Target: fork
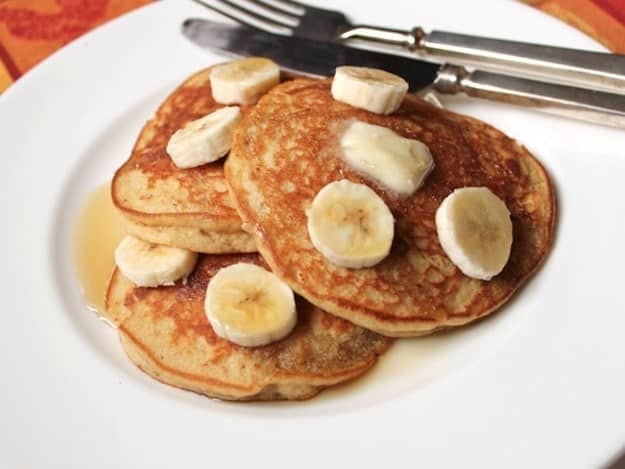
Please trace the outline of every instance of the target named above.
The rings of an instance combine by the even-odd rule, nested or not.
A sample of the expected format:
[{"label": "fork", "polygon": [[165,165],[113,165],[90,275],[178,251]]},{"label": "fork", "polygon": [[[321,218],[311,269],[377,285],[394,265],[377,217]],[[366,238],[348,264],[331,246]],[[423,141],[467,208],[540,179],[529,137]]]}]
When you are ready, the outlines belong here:
[{"label": "fork", "polygon": [[343,42],[356,39],[403,48],[421,55],[431,55],[445,59],[452,58],[465,64],[529,75],[535,75],[552,80],[573,82],[586,86],[603,88],[625,93],[625,55],[586,51],[454,33],[434,30],[428,33],[418,26],[409,31],[362,24],[352,24],[342,12],[310,6],[291,0],[192,0],[243,25],[277,34],[298,36],[325,42]]}]

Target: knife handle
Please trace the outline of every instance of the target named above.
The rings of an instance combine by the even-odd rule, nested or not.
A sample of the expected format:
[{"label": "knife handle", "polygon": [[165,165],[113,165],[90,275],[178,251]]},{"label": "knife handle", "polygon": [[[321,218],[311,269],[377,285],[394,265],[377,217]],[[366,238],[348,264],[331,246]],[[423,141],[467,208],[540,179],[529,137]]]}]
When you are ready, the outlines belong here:
[{"label": "knife handle", "polygon": [[625,92],[625,55],[586,51],[467,35],[435,30],[425,34],[419,27],[412,31],[416,39],[415,48],[446,58],[460,60],[483,68],[488,67],[503,68],[515,73],[527,73],[553,79],[574,82],[593,87],[604,87]]},{"label": "knife handle", "polygon": [[398,46],[413,51],[419,51],[470,65],[528,75],[532,75],[556,81],[577,83],[583,86],[604,88],[625,93],[625,55],[587,51],[476,36],[436,30],[426,33],[421,27],[416,27],[409,31],[366,25],[354,25],[344,31],[338,36],[338,40],[361,39]]},{"label": "knife handle", "polygon": [[537,81],[483,71],[468,72],[464,67],[446,64],[441,67],[433,86],[440,93],[449,94],[464,93],[469,96],[510,103],[581,120],[625,128],[625,95]]}]

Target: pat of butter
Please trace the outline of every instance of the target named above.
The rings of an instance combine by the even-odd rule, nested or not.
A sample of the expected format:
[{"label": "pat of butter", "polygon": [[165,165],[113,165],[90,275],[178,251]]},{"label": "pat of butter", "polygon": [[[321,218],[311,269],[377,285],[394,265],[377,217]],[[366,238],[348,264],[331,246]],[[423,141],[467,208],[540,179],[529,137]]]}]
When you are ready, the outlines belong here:
[{"label": "pat of butter", "polygon": [[415,192],[422,184],[425,178],[434,166],[433,159],[428,147],[418,140],[405,138],[385,127],[374,125],[359,121],[353,121],[341,137],[340,144],[343,158],[354,169],[391,190],[403,195],[409,195]]}]

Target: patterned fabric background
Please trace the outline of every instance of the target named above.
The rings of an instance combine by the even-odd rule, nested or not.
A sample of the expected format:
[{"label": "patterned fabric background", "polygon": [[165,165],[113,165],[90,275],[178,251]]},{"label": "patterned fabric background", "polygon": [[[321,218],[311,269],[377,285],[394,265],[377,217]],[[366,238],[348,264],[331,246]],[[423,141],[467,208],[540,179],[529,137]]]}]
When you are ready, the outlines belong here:
[{"label": "patterned fabric background", "polygon": [[126,12],[151,2],[153,0],[0,0],[0,92],[39,62],[58,49],[80,35],[101,24]]},{"label": "patterned fabric background", "polygon": [[[117,16],[155,0],[0,0],[0,93],[35,65],[56,50],[87,31]],[[625,53],[625,0],[522,0],[533,6],[557,17],[583,31],[601,42],[612,51]]]}]

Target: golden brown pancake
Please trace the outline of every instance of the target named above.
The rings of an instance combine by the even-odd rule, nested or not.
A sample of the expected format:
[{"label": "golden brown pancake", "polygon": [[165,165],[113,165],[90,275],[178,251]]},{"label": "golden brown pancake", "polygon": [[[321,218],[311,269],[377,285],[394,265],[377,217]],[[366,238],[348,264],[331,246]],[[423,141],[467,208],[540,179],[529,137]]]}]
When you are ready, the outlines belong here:
[{"label": "golden brown pancake", "polygon": [[[193,168],[181,169],[176,167],[166,152],[166,146],[172,134],[187,123],[223,107],[213,99],[209,80],[210,68],[199,72],[188,79],[167,98],[150,121],[143,128],[135,144],[130,157],[115,173],[111,189],[113,202],[123,215],[128,232],[147,241],[190,249],[199,252],[217,253],[228,252],[254,252],[256,248],[253,238],[241,229],[241,221],[231,202],[223,172],[223,160]],[[242,106],[243,113],[250,107]]]},{"label": "golden brown pancake", "polygon": [[[543,167],[524,147],[486,123],[433,106],[413,96],[408,96],[398,111],[389,116],[376,115],[334,100],[330,93],[330,81],[300,79],[277,86],[260,100],[239,125],[226,167],[226,177],[245,229],[255,236],[259,250],[272,269],[296,291],[317,306],[366,328],[391,336],[415,336],[451,326],[458,326],[489,314],[505,303],[546,256],[552,244],[555,204],[550,180]],[[395,237],[390,256],[371,268],[349,269],[333,265],[314,248],[308,235],[306,211],[315,196],[327,183],[344,178],[371,186],[391,209],[395,219]],[[503,272],[490,281],[475,280],[462,274],[446,256],[438,240],[435,224],[435,212],[445,197],[458,187],[486,186],[504,200],[511,213],[514,239],[510,258]],[[436,165],[422,187],[412,196],[400,197],[350,169],[339,156],[340,129],[353,119],[387,127],[405,137],[417,139],[429,146]]]},{"label": "golden brown pancake", "polygon": [[390,344],[389,339],[326,313],[301,298],[296,299],[298,321],[292,333],[282,340],[264,346],[251,348],[239,346],[216,336],[204,313],[204,303],[206,288],[213,275],[221,268],[239,262],[250,262],[266,266],[258,254],[202,255],[186,283],[179,282],[172,287],[145,288],[137,287],[115,270],[109,284],[106,300],[107,319],[118,325],[122,344],[130,359],[144,371],[158,380],[175,386],[222,399],[239,400],[303,399],[312,397],[324,388],[357,377],[369,369]]}]

